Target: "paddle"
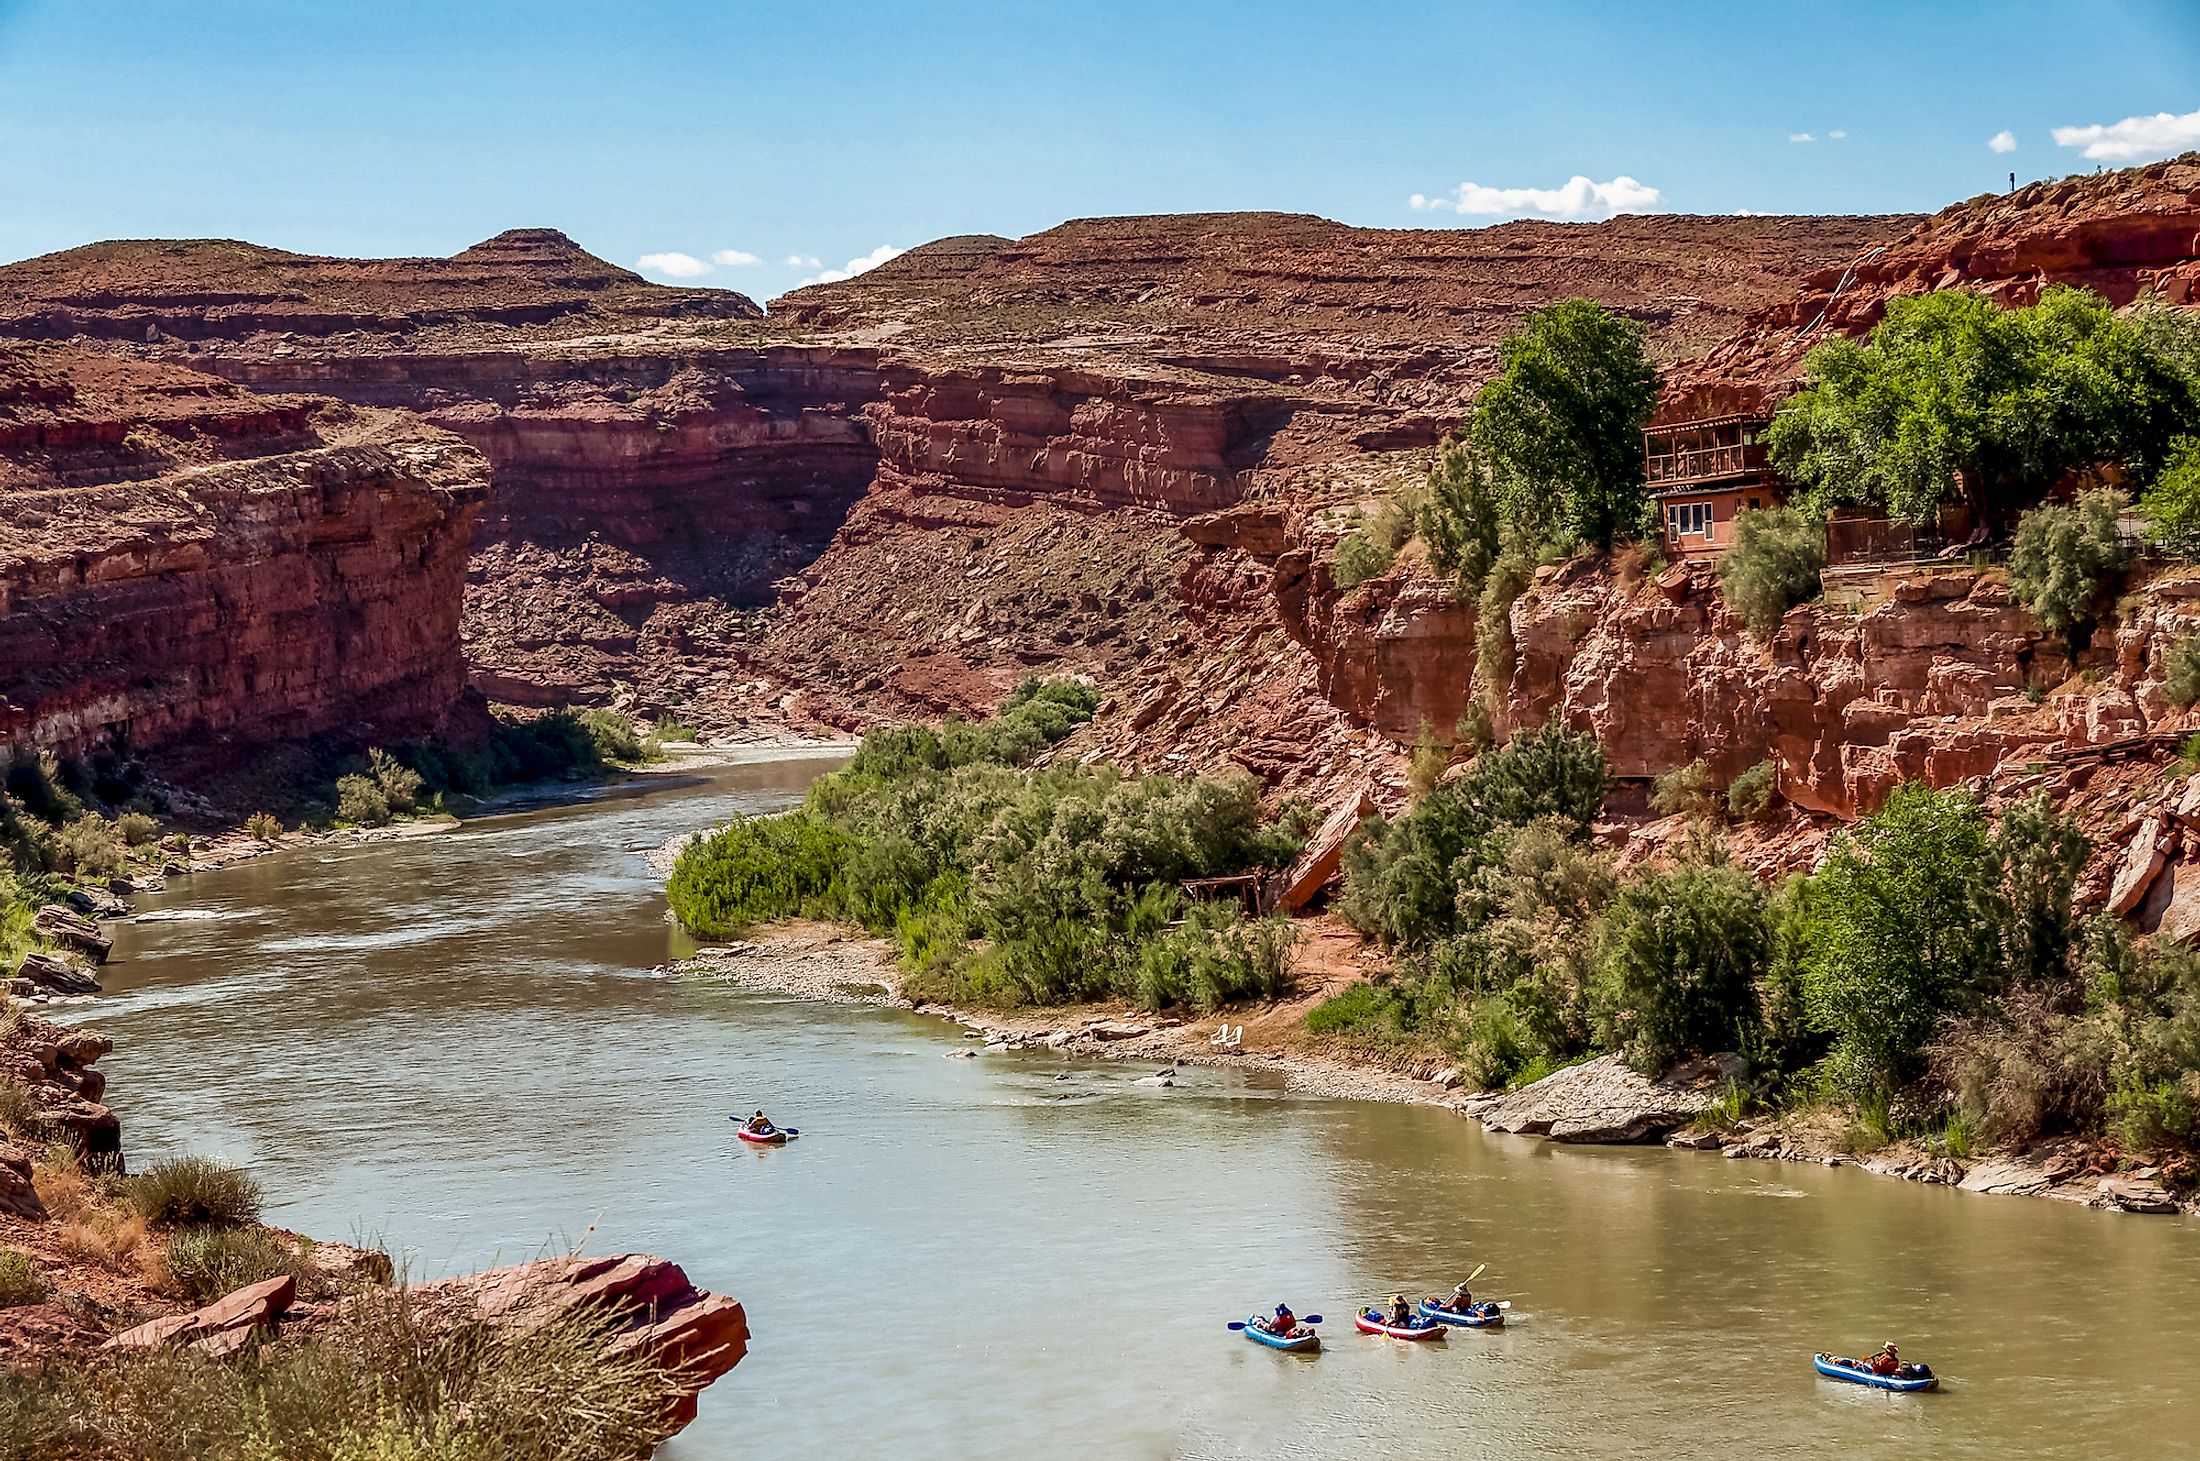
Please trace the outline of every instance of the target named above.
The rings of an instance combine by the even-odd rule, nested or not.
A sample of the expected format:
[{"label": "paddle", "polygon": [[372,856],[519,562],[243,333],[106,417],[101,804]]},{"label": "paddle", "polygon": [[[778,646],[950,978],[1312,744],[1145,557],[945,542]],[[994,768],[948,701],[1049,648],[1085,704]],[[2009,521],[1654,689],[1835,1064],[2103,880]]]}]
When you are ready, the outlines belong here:
[{"label": "paddle", "polygon": [[[1316,1314],[1299,1317],[1297,1322],[1303,1326],[1314,1326],[1323,1322],[1322,1316]],[[1241,1331],[1248,1327],[1247,1321],[1232,1321],[1226,1324],[1226,1328],[1232,1331]]]}]

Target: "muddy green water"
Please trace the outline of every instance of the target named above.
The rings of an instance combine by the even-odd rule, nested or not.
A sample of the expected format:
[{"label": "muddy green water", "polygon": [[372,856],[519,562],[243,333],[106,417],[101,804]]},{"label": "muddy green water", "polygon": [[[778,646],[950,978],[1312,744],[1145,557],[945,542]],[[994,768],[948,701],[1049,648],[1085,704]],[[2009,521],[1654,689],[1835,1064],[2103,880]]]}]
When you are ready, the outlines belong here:
[{"label": "muddy green water", "polygon": [[[1296,1098],[1257,1076],[1198,1072],[1172,1091],[1133,1086],[1142,1069],[1023,1055],[947,1061],[953,1028],[900,1013],[828,1006],[649,976],[675,950],[657,885],[635,849],[728,813],[787,803],[827,761],[792,759],[713,769],[699,785],[621,788],[576,805],[514,813],[406,843],[296,853],[184,882],[120,928],[108,999],[87,1013],[119,1040],[107,1064],[134,1160],[187,1149],[250,1162],[279,1201],[273,1220],[330,1238],[378,1238],[424,1276],[568,1249],[657,1251],[748,1306],[754,1346],[664,1455],[679,1458],[873,1454],[913,1457],[2191,1455],[2200,1442],[2200,1225],[1918,1187],[1855,1172],[1492,1137],[1443,1110]],[[1352,1333],[1355,1300],[1443,1286],[1485,1261],[1479,1292],[1516,1299],[1511,1328],[1415,1347]],[[1946,1377],[1943,1394],[1890,1396],[1815,1378],[1813,1350],[1869,1348],[1891,1337]],[[1318,1358],[1273,1354],[1222,1327],[1281,1298],[1329,1317]],[[806,1135],[787,1150],[743,1149],[724,1116],[762,1104]]]}]

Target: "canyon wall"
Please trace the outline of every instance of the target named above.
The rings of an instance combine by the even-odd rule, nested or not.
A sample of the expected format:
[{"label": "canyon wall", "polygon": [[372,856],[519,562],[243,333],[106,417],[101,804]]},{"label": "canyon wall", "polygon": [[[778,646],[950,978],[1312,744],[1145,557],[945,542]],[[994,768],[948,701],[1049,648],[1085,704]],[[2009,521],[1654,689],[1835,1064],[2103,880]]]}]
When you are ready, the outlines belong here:
[{"label": "canyon wall", "polygon": [[334,732],[403,735],[442,729],[467,689],[456,639],[471,519],[486,491],[484,463],[458,440],[394,413],[357,413],[320,400],[258,397],[186,371],[43,352],[0,363],[0,580],[0,743],[78,750],[111,736],[180,766],[217,764],[236,747]]}]

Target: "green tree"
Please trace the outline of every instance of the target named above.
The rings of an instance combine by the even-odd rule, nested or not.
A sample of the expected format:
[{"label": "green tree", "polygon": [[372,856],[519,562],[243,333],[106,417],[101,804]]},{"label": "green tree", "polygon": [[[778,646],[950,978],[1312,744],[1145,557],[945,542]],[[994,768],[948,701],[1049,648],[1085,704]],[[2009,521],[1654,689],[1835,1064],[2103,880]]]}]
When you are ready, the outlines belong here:
[{"label": "green tree", "polygon": [[1485,455],[1468,435],[1445,443],[1429,476],[1427,499],[1421,509],[1419,531],[1427,544],[1431,563],[1438,571],[1455,574],[1465,595],[1479,594],[1499,554],[1501,520],[1497,486]]},{"label": "green tree", "polygon": [[2002,928],[2005,966],[2011,978],[2038,982],[2060,979],[2068,975],[2078,931],[2072,907],[2076,883],[2090,855],[2092,845],[2074,819],[2057,812],[2045,792],[2037,792],[2008,807],[1993,835],[1991,846],[1998,863],[2009,916]]},{"label": "green tree", "polygon": [[2054,287],[2033,308],[2009,310],[1960,289],[1894,300],[1867,341],[1835,340],[1816,348],[1807,361],[1808,386],[1782,405],[1768,439],[1775,466],[1822,501],[1857,501],[1921,522],[1952,497],[1989,512],[2035,501],[2068,472],[2113,461],[2140,481],[2150,481],[2167,457],[2171,440],[2200,406],[2200,382],[2187,365],[2181,338],[2192,326],[2118,316],[2103,299],[2086,291]]},{"label": "green tree", "polygon": [[1969,794],[1910,783],[1896,789],[1882,810],[1837,839],[1812,886],[1803,981],[1806,1004],[1813,1022],[1835,1039],[1829,1073],[1837,1085],[1861,1100],[1890,1094],[1910,1070],[1939,1017],[1992,991],[2002,970],[1997,934],[2010,914],[2001,890],[2001,867],[1982,812]]},{"label": "green tree", "polygon": [[1757,984],[1772,955],[1765,894],[1754,877],[1720,856],[1684,862],[1670,871],[1640,873],[1622,885],[1605,916],[1598,942],[1598,1034],[1605,1043],[1622,1049],[1629,1064],[1655,1077],[1685,1055],[1744,1048],[1760,1023]]},{"label": "green tree", "polygon": [[1644,471],[1641,431],[1655,406],[1658,378],[1646,352],[1646,329],[1639,323],[1588,300],[1571,298],[1530,314],[1523,329],[1501,343],[1499,374],[1483,388],[1474,406],[1471,435],[1484,451],[1496,482],[1505,521],[1541,541],[1565,534],[1580,542],[1608,548],[1619,532],[1640,520]]},{"label": "green tree", "polygon": [[2188,558],[2200,552],[2200,436],[2180,436],[2172,443],[2162,470],[2140,499],[2140,511],[2147,521],[2150,538],[2166,550]]},{"label": "green tree", "polygon": [[1743,511],[1734,519],[1732,547],[1719,560],[1718,570],[1725,597],[1735,613],[1758,639],[1769,639],[1791,606],[1818,596],[1827,555],[1823,521],[1798,508],[1784,506]]},{"label": "green tree", "polygon": [[2098,489],[2082,494],[2074,505],[2047,504],[2025,513],[2019,522],[2010,563],[2011,590],[2046,630],[2060,638],[2073,665],[2089,643],[2115,582],[2128,562],[2130,553],[2119,535],[2118,521],[2127,500],[2111,489]]}]

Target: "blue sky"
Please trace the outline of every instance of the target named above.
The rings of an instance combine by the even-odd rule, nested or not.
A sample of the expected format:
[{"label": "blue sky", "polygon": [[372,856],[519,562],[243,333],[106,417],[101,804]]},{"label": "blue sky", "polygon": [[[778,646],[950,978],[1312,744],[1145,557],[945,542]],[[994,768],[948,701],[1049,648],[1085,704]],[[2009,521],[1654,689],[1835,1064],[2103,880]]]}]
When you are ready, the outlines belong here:
[{"label": "blue sky", "polygon": [[1022,234],[1087,215],[1246,209],[1300,210],[1372,227],[1462,227],[1523,215],[1600,217],[1617,207],[1711,213],[1923,210],[2007,183],[2200,146],[2200,4],[2192,0],[2018,0],[2008,3],[1579,0],[1500,5],[1107,0],[1098,4],[610,3],[366,0],[0,0],[0,259],[111,237],[237,237],[302,251],[369,255],[447,253],[510,226],[554,225],[615,262],[768,298],[803,279],[950,233]]}]

